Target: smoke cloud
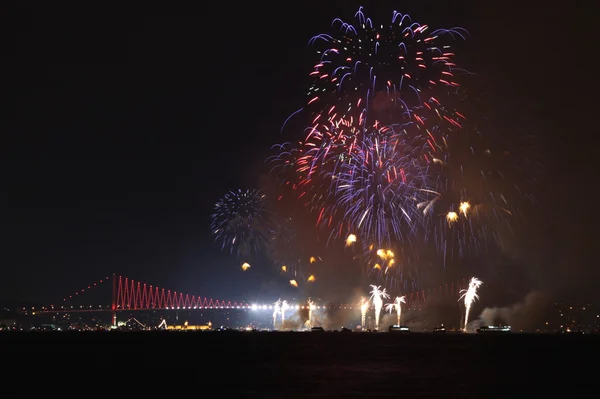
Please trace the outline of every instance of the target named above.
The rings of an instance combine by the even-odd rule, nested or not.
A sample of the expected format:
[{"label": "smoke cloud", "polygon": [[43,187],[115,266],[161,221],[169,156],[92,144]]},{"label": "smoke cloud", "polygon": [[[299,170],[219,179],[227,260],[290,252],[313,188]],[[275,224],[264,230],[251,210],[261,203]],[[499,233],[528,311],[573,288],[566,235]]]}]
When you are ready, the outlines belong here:
[{"label": "smoke cloud", "polygon": [[494,325],[498,322],[506,325],[510,325],[513,331],[529,331],[534,330],[543,317],[549,303],[549,297],[544,293],[540,291],[533,291],[526,295],[522,301],[506,307],[489,307],[484,309],[479,317],[480,320],[483,325]]}]

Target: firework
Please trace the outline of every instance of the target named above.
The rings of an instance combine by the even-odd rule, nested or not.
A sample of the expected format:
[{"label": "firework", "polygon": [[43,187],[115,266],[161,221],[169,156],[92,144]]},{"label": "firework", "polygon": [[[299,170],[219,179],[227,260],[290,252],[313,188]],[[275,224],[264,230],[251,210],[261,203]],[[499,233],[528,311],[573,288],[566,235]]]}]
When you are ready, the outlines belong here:
[{"label": "firework", "polygon": [[281,319],[281,324],[284,325],[285,321],[285,314],[286,310],[288,310],[290,306],[286,300],[283,300],[281,303],[280,309]]},{"label": "firework", "polygon": [[279,314],[280,316],[282,303],[281,298],[274,303],[273,310],[273,316],[272,314],[273,320],[273,329],[276,329],[277,325],[277,318]]},{"label": "firework", "polygon": [[366,317],[368,310],[370,306],[369,300],[363,297],[362,297],[359,304],[361,315],[361,326],[363,329],[366,328]]},{"label": "firework", "polygon": [[396,261],[395,252],[390,249],[385,249],[381,248],[375,249],[372,243],[367,249],[366,259],[368,260],[368,264],[373,264],[373,270],[376,270],[381,273],[387,274],[389,270],[396,267]]},{"label": "firework", "polygon": [[[332,132],[324,144],[305,151],[285,152],[279,164],[290,173],[284,175],[291,179],[285,185],[296,189],[306,208],[318,214],[316,224],[331,232],[330,237],[341,237],[350,231],[357,232],[347,236],[347,245],[351,245],[359,236],[365,245],[374,242],[379,246],[389,246],[393,240],[401,240],[414,231],[421,218],[419,207],[440,195],[427,188],[427,164],[419,158],[427,141],[423,136],[411,137],[407,131],[401,127],[397,131],[387,126],[378,125],[354,134],[350,142],[350,136],[337,142],[333,137],[341,137],[342,130]],[[302,155],[295,159],[287,159],[291,154]],[[296,178],[298,183],[289,184]]]},{"label": "firework", "polygon": [[[340,29],[328,34],[319,34],[309,41],[315,47],[320,58],[309,75],[314,79],[308,94],[308,107],[312,112],[306,138],[298,145],[278,147],[285,156],[282,165],[293,169],[301,175],[293,184],[320,183],[314,174],[331,158],[336,163],[352,152],[352,148],[373,125],[376,129],[381,122],[398,123],[399,119],[410,117],[412,107],[422,105],[420,92],[431,87],[443,87],[455,90],[459,85],[454,76],[461,71],[452,61],[454,54],[450,48],[450,42],[457,38],[464,38],[465,32],[463,28],[447,29],[433,29],[412,21],[410,16],[394,12],[390,23],[383,25],[374,25],[371,19],[365,17],[361,7],[355,15],[357,22],[354,26],[336,18],[332,24]],[[384,117],[380,112],[386,108],[394,108],[389,117]]]},{"label": "firework", "polygon": [[[361,8],[356,15],[358,24],[353,25],[336,20],[343,33],[318,35],[312,41],[320,47],[321,60],[313,72],[319,96],[311,92],[309,100],[317,112],[304,143],[305,147],[298,159],[299,185],[324,181],[318,174],[332,175],[332,179],[340,179],[339,171],[343,168],[354,170],[359,163],[349,161],[362,155],[358,149],[361,142],[368,142],[372,128],[380,129],[382,119],[395,130],[404,132],[402,149],[413,163],[412,170],[420,174],[421,187],[431,190],[430,195],[418,203],[423,215],[442,221],[447,216],[449,224],[432,226],[427,233],[446,260],[449,250],[463,258],[466,253],[478,253],[485,245],[482,240],[493,235],[482,222],[482,229],[471,226],[465,211],[461,220],[458,207],[465,203],[472,203],[469,215],[478,216],[483,209],[491,210],[490,216],[501,219],[508,214],[508,190],[493,183],[493,176],[510,184],[511,180],[502,178],[509,175],[508,168],[498,168],[498,164],[490,164],[492,150],[478,146],[486,141],[478,130],[464,129],[467,123],[465,115],[456,109],[457,102],[463,102],[464,96],[456,96],[459,92],[455,77],[465,71],[456,68],[451,59],[455,54],[449,48],[451,39],[464,38],[465,31],[459,28],[447,30],[435,30],[413,22],[409,16],[394,12],[391,26],[380,27],[367,18]],[[377,111],[386,107],[393,104],[393,111],[386,117]],[[349,96],[357,100],[356,105],[349,100]],[[334,199],[332,207],[338,206]],[[310,191],[302,186],[303,192]]]},{"label": "firework", "polygon": [[328,212],[333,214],[338,210],[344,213],[338,218],[343,221],[340,225],[349,225],[352,230],[358,232],[362,240],[380,246],[388,247],[395,241],[403,241],[406,235],[414,231],[421,215],[417,208],[418,204],[425,202],[432,196],[428,188],[424,169],[416,162],[410,145],[406,143],[402,135],[373,135],[363,138],[348,160],[340,164],[333,183],[337,205]]},{"label": "firework", "polygon": [[378,330],[379,328],[379,321],[381,313],[383,306],[383,299],[389,298],[389,294],[387,293],[385,288],[383,289],[379,286],[374,285],[370,285],[371,289],[371,295],[370,299],[372,300],[375,310],[375,329]]},{"label": "firework", "polygon": [[464,329],[466,331],[470,309],[475,300],[479,298],[477,291],[482,284],[482,281],[474,277],[470,280],[468,289],[461,290],[462,296],[458,299],[464,299],[465,308],[465,312]]},{"label": "firework", "polygon": [[[315,224],[330,236],[323,240],[328,244],[345,236],[346,247],[353,246],[359,238],[363,256],[353,256],[368,268],[381,269],[381,277],[394,279],[406,291],[413,266],[411,256],[388,260],[384,266],[377,260],[373,262],[371,246],[388,248],[395,247],[401,252],[406,244],[410,246],[410,236],[414,234],[424,217],[420,207],[436,199],[440,194],[427,188],[427,163],[417,160],[426,140],[411,138],[402,128],[397,132],[390,128],[382,127],[367,131],[341,158],[309,151],[310,156],[323,157],[325,165],[307,156],[297,160],[297,175],[304,183],[283,185],[296,189],[300,200],[316,217]],[[292,226],[273,237],[279,248],[294,248],[310,240],[298,240],[296,234],[287,234],[295,231]],[[291,254],[302,252],[288,249],[281,254],[279,264],[292,265],[292,270],[298,269],[303,258],[299,256],[289,258]],[[344,146],[340,144],[333,152],[343,150]],[[393,278],[387,270],[394,270]],[[311,230],[315,236],[313,225]],[[314,167],[313,171],[307,170]]]},{"label": "firework", "polygon": [[[331,176],[327,196],[323,195],[323,189],[315,190],[310,203],[319,208],[317,222],[322,228],[330,231],[330,239],[344,236],[348,231],[356,232],[355,237],[360,237],[364,257],[363,264],[382,272],[379,276],[388,279],[393,279],[405,289],[414,264],[412,243],[413,237],[420,229],[425,217],[421,207],[427,207],[441,195],[430,187],[429,165],[422,156],[425,152],[427,140],[424,136],[399,126],[397,130],[380,126],[380,128],[370,130],[356,139],[356,143],[336,165],[325,168],[321,165],[322,172]],[[396,247],[399,251],[408,246],[412,255],[390,260],[384,265],[379,261],[373,262],[371,246],[378,248]],[[387,271],[394,270],[393,278]],[[308,190],[309,184],[301,187]]]},{"label": "firework", "polygon": [[[310,114],[304,136],[298,141],[276,146],[276,154],[269,159],[274,165],[272,173],[280,184],[277,201],[288,201],[314,216],[309,219],[305,213],[293,213],[294,218],[282,217],[282,224],[273,229],[270,252],[279,270],[288,275],[292,286],[315,280],[311,255],[324,253],[325,248],[306,247],[310,235],[326,247],[345,240],[346,254],[388,286],[396,286],[404,292],[415,289],[419,279],[430,277],[424,265],[460,265],[461,269],[476,263],[474,257],[465,262],[467,256],[477,256],[491,248],[517,211],[518,197],[530,199],[519,180],[524,170],[514,151],[504,150],[497,137],[486,136],[479,130],[483,123],[467,118],[464,109],[474,111],[458,81],[458,75],[467,72],[456,67],[451,42],[455,39],[465,39],[464,29],[434,29],[412,21],[409,16],[394,12],[391,21],[381,25],[366,17],[361,7],[355,16],[356,23],[346,23],[339,19],[334,20],[332,32],[315,36],[310,42],[320,56],[311,73],[312,81],[304,114]],[[308,219],[311,229],[303,228]],[[385,251],[386,257],[380,257],[379,250]],[[380,303],[376,318],[379,326]]]},{"label": "firework", "polygon": [[386,97],[391,97],[392,104],[403,104],[407,97],[413,97],[416,90],[440,86],[453,88],[459,86],[455,76],[461,72],[452,61],[454,54],[450,47],[454,39],[465,39],[466,32],[463,28],[443,29],[435,29],[412,21],[411,17],[394,11],[391,20],[381,24],[366,17],[361,6],[355,15],[356,23],[347,23],[336,17],[332,24],[332,32],[316,35],[309,42],[317,51],[319,59],[310,74],[313,82],[308,92],[308,107],[317,110],[313,115],[314,122],[339,119],[364,118],[372,106],[378,103],[371,104],[377,94],[384,93]]},{"label": "firework", "polygon": [[[361,7],[355,15],[356,24],[349,24],[336,17],[332,24],[333,32],[316,35],[309,41],[320,57],[310,74],[313,81],[308,93],[308,108],[312,111],[306,138],[298,145],[280,146],[280,152],[286,156],[281,165],[292,168],[302,176],[293,185],[302,185],[310,181],[313,186],[321,184],[315,175],[329,157],[336,161],[352,151],[352,146],[357,144],[365,130],[384,122],[398,123],[398,116],[408,114],[414,105],[421,105],[420,91],[433,87],[455,89],[459,86],[455,77],[462,72],[452,61],[454,54],[449,47],[454,39],[465,38],[466,31],[462,28],[436,29],[412,21],[411,17],[394,11],[391,20],[383,24],[374,24],[372,20],[366,17]],[[387,108],[393,108],[390,119],[379,114]]]},{"label": "firework", "polygon": [[309,298],[307,301],[308,315],[308,319],[306,323],[309,329],[312,328],[312,313],[315,307],[314,302]]},{"label": "firework", "polygon": [[388,303],[386,306],[386,310],[390,312],[391,314],[394,310],[395,311],[397,315],[397,325],[400,326],[401,316],[401,305],[402,303],[406,303],[405,296],[399,296],[401,297],[396,297],[393,303]]},{"label": "firework", "polygon": [[231,254],[235,252],[239,255],[248,255],[259,251],[267,241],[269,234],[269,212],[267,211],[265,195],[259,190],[236,190],[226,193],[216,204],[211,219],[211,228],[216,241],[220,243],[222,249],[228,249]]},{"label": "firework", "polygon": [[346,239],[346,247],[349,247],[353,245],[357,240],[357,238],[355,234],[349,234],[347,238]]},{"label": "firework", "polygon": [[422,277],[429,277],[423,272],[421,256],[421,247],[412,243],[405,245],[395,245],[387,249],[377,248],[372,245],[366,247],[361,259],[362,259],[370,276],[375,277],[389,289],[404,291],[418,291]]}]

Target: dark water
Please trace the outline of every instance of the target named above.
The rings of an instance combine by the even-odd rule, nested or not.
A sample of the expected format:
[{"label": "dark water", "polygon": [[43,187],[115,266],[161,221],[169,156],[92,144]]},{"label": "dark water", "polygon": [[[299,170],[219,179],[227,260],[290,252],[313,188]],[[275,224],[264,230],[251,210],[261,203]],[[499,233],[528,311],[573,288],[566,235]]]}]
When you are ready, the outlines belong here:
[{"label": "dark water", "polygon": [[[65,369],[71,374],[103,368],[106,378],[112,373],[118,379],[134,379],[137,389],[188,396],[195,391],[205,392],[194,396],[255,397],[260,398],[349,398],[426,397],[511,398],[553,396],[580,397],[580,391],[591,397],[600,397],[597,381],[600,377],[598,363],[600,352],[600,336],[578,335],[534,335],[516,334],[498,335],[454,334],[322,333],[146,332],[112,332],[108,333],[0,333],[0,360],[4,363],[30,364]],[[589,391],[584,387],[596,385]],[[138,379],[145,375],[145,382]],[[173,385],[173,379],[181,378]]]}]

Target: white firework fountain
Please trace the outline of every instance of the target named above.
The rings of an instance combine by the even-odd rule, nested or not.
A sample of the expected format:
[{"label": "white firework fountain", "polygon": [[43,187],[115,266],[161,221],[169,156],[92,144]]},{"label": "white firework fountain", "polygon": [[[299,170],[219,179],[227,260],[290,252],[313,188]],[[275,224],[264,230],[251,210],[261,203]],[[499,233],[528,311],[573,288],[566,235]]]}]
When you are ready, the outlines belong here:
[{"label": "white firework fountain", "polygon": [[274,303],[273,320],[273,329],[276,329],[277,325],[277,318],[280,313],[281,313],[281,309],[282,303],[280,299]]},{"label": "white firework fountain", "polygon": [[402,303],[406,303],[405,296],[401,296],[395,298],[394,302],[386,304],[386,310],[390,312],[391,314],[394,310],[395,311],[397,315],[397,325],[400,326],[401,318],[401,312],[402,310],[401,305]]},{"label": "white firework fountain", "polygon": [[370,299],[371,299],[375,308],[375,329],[378,330],[379,328],[379,322],[381,311],[383,307],[383,299],[389,298],[389,294],[387,294],[385,287],[382,291],[381,286],[371,285],[369,286],[373,289],[371,291],[371,295]]},{"label": "white firework fountain", "polygon": [[308,316],[307,325],[309,329],[312,328],[312,312],[314,308],[314,302],[309,298],[307,302],[308,306]]},{"label": "white firework fountain", "polygon": [[361,313],[361,326],[363,329],[366,328],[366,316],[370,306],[369,300],[363,297],[362,297],[360,302],[359,305]]},{"label": "white firework fountain", "polygon": [[281,321],[282,327],[284,326],[285,318],[285,314],[286,310],[290,307],[287,301],[285,300],[284,299],[281,303],[280,307]]},{"label": "white firework fountain", "polygon": [[466,331],[469,315],[470,310],[472,305],[476,299],[479,299],[479,296],[477,295],[477,291],[482,284],[482,281],[475,277],[472,277],[469,283],[468,289],[464,289],[460,291],[462,294],[458,301],[464,298],[465,309],[465,313],[464,326],[463,331]]}]

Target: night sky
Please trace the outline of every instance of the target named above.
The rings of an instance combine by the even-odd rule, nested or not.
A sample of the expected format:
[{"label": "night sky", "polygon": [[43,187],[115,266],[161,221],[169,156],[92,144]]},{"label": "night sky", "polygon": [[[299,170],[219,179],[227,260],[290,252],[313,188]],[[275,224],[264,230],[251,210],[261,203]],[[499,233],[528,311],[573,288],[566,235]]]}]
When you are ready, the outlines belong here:
[{"label": "night sky", "polygon": [[[334,16],[350,20],[360,2],[340,1],[324,6],[322,2],[307,1],[295,6],[252,3],[214,5],[176,16],[167,10],[101,10],[75,14],[72,10],[20,8],[14,21],[9,59],[15,112],[7,114],[12,126],[4,132],[0,196],[2,213],[0,251],[0,300],[52,303],[94,280],[115,273],[174,290],[227,299],[255,297],[270,291],[279,278],[267,264],[254,266],[251,273],[241,273],[238,260],[221,252],[210,238],[209,217],[215,201],[228,190],[257,186],[270,145],[292,138],[280,136],[280,128],[287,116],[304,104],[307,75],[315,57],[307,48],[308,38],[327,29]],[[480,1],[427,0],[366,7],[366,13],[388,21],[393,10],[411,14],[417,21],[440,27],[463,26],[472,36],[461,48],[460,58],[469,70],[476,72],[481,91],[498,112],[514,116],[513,124],[541,138],[540,149],[546,169],[539,197],[543,217],[528,238],[536,248],[532,283],[565,294],[590,286],[598,275],[593,232],[595,207],[593,156],[585,155],[596,144],[584,145],[592,136],[584,109],[594,98],[585,87],[583,64],[578,67],[582,42],[574,39],[576,14],[544,8],[516,6],[524,2],[502,2],[503,7],[494,9]],[[571,120],[565,128],[558,118]]]}]

